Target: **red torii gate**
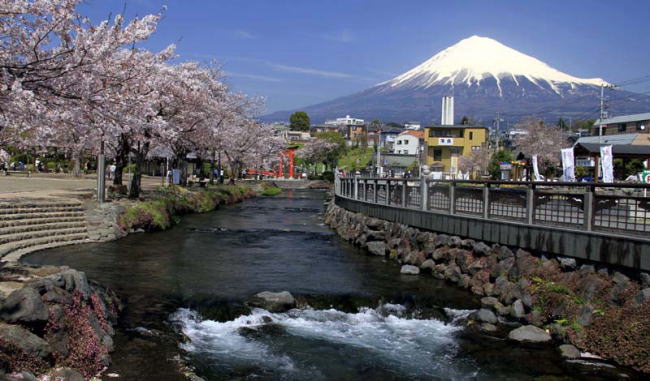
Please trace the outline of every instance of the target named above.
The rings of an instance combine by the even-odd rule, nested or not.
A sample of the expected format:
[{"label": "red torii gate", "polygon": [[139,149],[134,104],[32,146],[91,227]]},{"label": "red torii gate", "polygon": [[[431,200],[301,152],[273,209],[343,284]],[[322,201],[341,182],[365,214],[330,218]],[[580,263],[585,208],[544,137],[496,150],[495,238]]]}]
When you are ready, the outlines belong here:
[{"label": "red torii gate", "polygon": [[280,178],[284,177],[284,157],[287,156],[289,161],[289,178],[294,178],[294,162],[295,152],[299,147],[290,147],[280,153],[280,161],[278,175]]}]

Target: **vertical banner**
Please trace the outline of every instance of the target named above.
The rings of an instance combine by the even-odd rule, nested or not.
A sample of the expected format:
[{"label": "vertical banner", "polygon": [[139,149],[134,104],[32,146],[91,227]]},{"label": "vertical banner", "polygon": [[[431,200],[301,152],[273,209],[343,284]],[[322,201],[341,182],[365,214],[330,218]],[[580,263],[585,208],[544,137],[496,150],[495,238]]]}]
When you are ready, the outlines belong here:
[{"label": "vertical banner", "polygon": [[538,164],[538,159],[537,155],[533,155],[532,158],[532,163],[535,179],[535,181],[541,181],[542,179],[539,173]]},{"label": "vertical banner", "polygon": [[606,146],[601,146],[600,149],[601,160],[602,170],[602,181],[606,183],[611,183],[614,181],[613,174],[613,159],[612,148],[611,144]]},{"label": "vertical banner", "polygon": [[561,150],[561,154],[563,169],[563,180],[569,182],[575,182],[575,168],[574,155],[573,148],[567,148]]}]

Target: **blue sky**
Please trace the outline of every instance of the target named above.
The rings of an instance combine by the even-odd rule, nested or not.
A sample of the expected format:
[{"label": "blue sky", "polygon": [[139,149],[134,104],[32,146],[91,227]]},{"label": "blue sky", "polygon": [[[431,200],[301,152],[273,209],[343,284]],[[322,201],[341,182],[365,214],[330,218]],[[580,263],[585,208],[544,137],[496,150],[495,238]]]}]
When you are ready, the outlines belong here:
[{"label": "blue sky", "polygon": [[[535,57],[560,70],[579,77],[601,77],[613,83],[650,75],[650,37],[648,20],[650,1],[642,0],[552,0],[451,0],[445,1],[399,0],[127,0],[126,14],[131,17],[159,11],[164,4],[168,7],[157,32],[144,46],[156,50],[175,42],[180,60],[217,61],[228,74],[228,82],[238,91],[267,97],[267,112],[298,108],[362,90],[410,69],[446,47],[474,34],[493,38],[513,48]],[[125,0],[86,0],[81,11],[96,21],[123,10]],[[650,85],[646,82],[628,90],[649,91]]]}]

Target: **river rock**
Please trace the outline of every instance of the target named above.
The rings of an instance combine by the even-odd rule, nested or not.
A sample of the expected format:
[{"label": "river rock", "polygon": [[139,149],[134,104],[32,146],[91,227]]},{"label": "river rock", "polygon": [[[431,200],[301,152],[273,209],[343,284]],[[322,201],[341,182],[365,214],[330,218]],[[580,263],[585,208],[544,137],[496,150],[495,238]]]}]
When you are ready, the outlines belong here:
[{"label": "river rock", "polygon": [[51,355],[51,348],[47,342],[24,328],[16,325],[0,323],[0,352],[9,352],[12,348],[2,348],[8,344],[22,351],[26,354],[41,359],[45,359]]},{"label": "river rock", "polygon": [[496,332],[497,330],[497,326],[493,324],[489,323],[482,323],[480,326],[482,331],[490,333]]},{"label": "river rock", "polygon": [[643,272],[640,275],[641,286],[644,287],[650,287],[650,274]]},{"label": "river rock", "polygon": [[565,271],[571,271],[575,270],[577,266],[577,261],[573,258],[563,257],[559,257],[558,260],[560,264],[560,268]]},{"label": "river rock", "polygon": [[380,241],[373,241],[367,243],[367,248],[370,253],[374,255],[381,256],[385,256],[386,250],[386,245],[384,242]]},{"label": "river rock", "polygon": [[54,370],[48,374],[52,380],[61,381],[85,381],[84,377],[77,371],[73,369],[67,368],[59,368]]},{"label": "river rock", "polygon": [[271,312],[284,312],[295,307],[296,303],[295,299],[288,291],[274,292],[265,291],[257,294],[247,302],[251,306],[263,308]]},{"label": "river rock", "polygon": [[520,319],[524,317],[525,315],[525,310],[523,302],[519,299],[518,299],[512,304],[511,308],[511,312],[510,313],[513,318]]},{"label": "river rock", "polygon": [[369,230],[368,229],[366,233],[367,237],[367,241],[383,241],[385,238],[385,232],[383,231]]},{"label": "river rock", "polygon": [[401,275],[402,274],[411,275],[418,275],[420,272],[420,268],[412,265],[403,265],[400,270]]},{"label": "river rock", "polygon": [[434,267],[436,266],[435,262],[431,259],[427,259],[427,260],[423,262],[420,266],[420,269],[423,270],[433,271]]},{"label": "river rock", "polygon": [[520,327],[513,330],[508,334],[508,338],[515,341],[522,342],[529,342],[536,343],[547,342],[551,340],[551,336],[547,332],[542,329],[535,326],[529,325],[524,326]]},{"label": "river rock", "polygon": [[563,358],[572,359],[580,358],[580,351],[574,346],[570,344],[562,344],[564,345],[560,345],[558,349],[559,349],[560,353]]},{"label": "river rock", "polygon": [[46,307],[43,302],[39,293],[32,287],[26,286],[11,293],[0,306],[0,319],[10,323],[20,322],[27,323],[44,322],[48,320],[49,315]]},{"label": "river rock", "polygon": [[5,377],[1,379],[3,380],[10,381],[38,381],[36,377],[31,373],[26,371],[22,371],[24,372],[13,373],[6,375],[2,375]]},{"label": "river rock", "polygon": [[495,324],[498,320],[495,314],[491,310],[484,308],[482,308],[472,314],[472,318],[479,321],[486,323]]},{"label": "river rock", "polygon": [[483,242],[479,242],[475,244],[474,245],[472,249],[473,253],[478,256],[486,256],[490,251],[490,247],[484,243]]},{"label": "river rock", "polygon": [[650,288],[646,288],[642,290],[635,296],[635,301],[636,305],[641,305],[645,303],[650,300]]}]

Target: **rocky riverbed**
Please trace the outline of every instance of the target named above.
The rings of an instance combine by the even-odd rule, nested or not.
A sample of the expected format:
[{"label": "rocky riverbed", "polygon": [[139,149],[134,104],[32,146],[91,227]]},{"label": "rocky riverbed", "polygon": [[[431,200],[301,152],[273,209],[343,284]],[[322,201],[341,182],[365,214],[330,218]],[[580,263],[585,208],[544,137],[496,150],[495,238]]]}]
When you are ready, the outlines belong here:
[{"label": "rocky riverbed", "polygon": [[341,237],[366,250],[369,254],[383,257],[402,266],[401,274],[413,276],[431,276],[452,283],[481,297],[482,308],[472,314],[470,318],[477,330],[522,343],[554,343],[565,358],[574,360],[582,357],[592,359],[605,358],[646,373],[650,372],[650,323],[647,319],[650,308],[650,275],[623,273],[624,269],[613,269],[592,264],[579,264],[572,258],[553,258],[533,254],[524,250],[423,231],[406,226],[353,213],[339,207],[330,202],[324,219]]},{"label": "rocky riverbed", "polygon": [[35,380],[37,375],[42,379],[79,380],[88,379],[99,373],[109,365],[109,352],[113,350],[114,325],[121,307],[120,301],[113,292],[89,281],[83,273],[66,267],[48,266],[36,267],[14,264],[4,264],[0,272],[0,378],[11,380]]}]

